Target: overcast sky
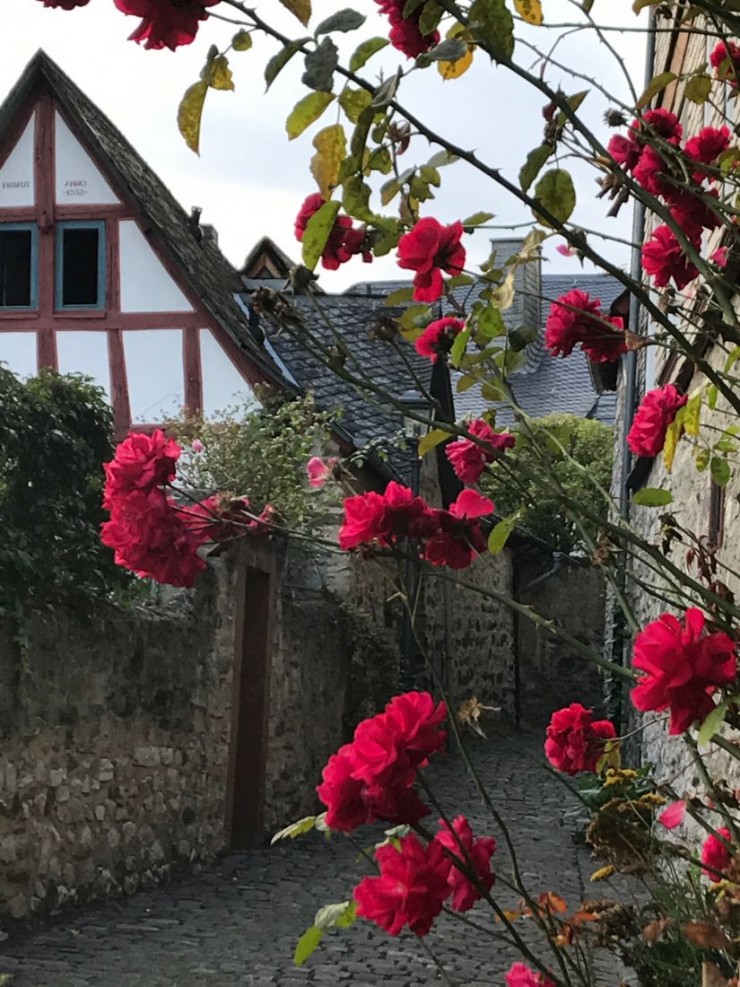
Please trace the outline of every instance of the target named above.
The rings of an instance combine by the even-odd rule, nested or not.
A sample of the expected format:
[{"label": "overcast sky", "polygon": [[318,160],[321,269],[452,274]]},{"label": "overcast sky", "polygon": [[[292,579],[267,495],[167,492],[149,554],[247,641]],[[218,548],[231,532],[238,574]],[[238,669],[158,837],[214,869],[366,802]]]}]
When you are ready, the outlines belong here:
[{"label": "overcast sky", "polygon": [[[285,136],[284,120],[293,104],[307,91],[300,85],[300,61],[290,64],[265,97],[262,73],[266,59],[276,50],[274,43],[259,42],[251,51],[232,56],[236,92],[208,93],[199,158],[186,148],[176,129],[176,107],[185,88],[197,79],[210,43],[225,45],[235,29],[212,18],[204,24],[194,44],[176,51],[147,51],[126,39],[138,21],[117,12],[111,0],[92,0],[87,7],[69,12],[45,9],[39,0],[2,0],[2,31],[0,35],[0,92],[4,96],[35,51],[41,47],[95,100],[162,178],[187,210],[195,204],[203,208],[203,221],[217,226],[223,251],[238,266],[261,235],[269,235],[292,257],[301,255],[292,231],[293,219],[305,195],[316,189],[308,169],[314,128],[292,143]],[[541,141],[543,99],[480,57],[469,73],[458,81],[442,83],[434,69],[418,74],[401,96],[424,118],[461,145],[477,149],[482,158],[514,180],[529,150]],[[623,62],[621,67],[591,35],[577,34],[556,47],[555,59],[594,79],[628,101],[623,69],[631,73],[638,91],[642,88],[644,40],[640,34],[610,34]],[[447,223],[482,209],[496,213],[496,224],[527,220],[528,214],[487,181],[458,164],[444,171],[447,186],[425,209]],[[629,237],[628,219],[604,220],[607,206],[594,198],[593,172],[578,172],[579,223]],[[328,290],[340,290],[358,280],[401,276],[390,255],[367,266],[357,259],[335,274],[322,273],[322,285]],[[280,10],[275,0],[256,4],[262,14],[295,38],[303,33],[298,22]],[[618,6],[619,14],[609,14],[610,24],[639,25],[628,4],[596,1],[594,15]],[[547,20],[575,20],[575,4],[566,0],[543,0]],[[609,139],[601,119],[608,102],[596,92],[583,105],[594,128]],[[470,262],[481,261],[488,253],[487,233],[481,232],[466,240]],[[588,85],[568,78],[566,71],[550,68],[547,79],[571,93]],[[355,6],[367,12],[373,33],[383,33],[386,21],[375,16],[371,0],[357,0]],[[391,69],[405,59],[391,49],[369,64],[368,74],[381,65]],[[548,251],[551,271],[577,270],[578,263]],[[408,164],[421,163],[437,149],[418,144],[408,156]],[[317,19],[337,10],[343,4],[313,0]],[[349,52],[369,31],[368,25],[348,37],[342,49]],[[627,250],[612,246],[609,256],[624,263]],[[528,34],[531,39],[553,44],[541,29]],[[521,51],[519,60],[527,64],[531,57]]]}]

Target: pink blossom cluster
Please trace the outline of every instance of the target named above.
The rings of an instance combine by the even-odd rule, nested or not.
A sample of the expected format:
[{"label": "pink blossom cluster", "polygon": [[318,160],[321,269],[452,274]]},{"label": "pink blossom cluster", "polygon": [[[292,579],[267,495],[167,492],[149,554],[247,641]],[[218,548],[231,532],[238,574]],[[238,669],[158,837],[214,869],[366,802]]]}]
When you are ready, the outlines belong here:
[{"label": "pink blossom cluster", "polygon": [[[659,108],[648,111],[631,125],[627,135],[614,135],[607,146],[610,155],[639,185],[666,205],[674,221],[690,244],[699,251],[704,230],[713,230],[721,224],[717,213],[710,205],[718,197],[714,175],[720,156],[729,148],[730,134],[728,127],[705,127],[682,145],[683,129],[676,115],[667,109]],[[667,225],[659,225],[642,248],[642,266],[657,287],[665,287],[671,280],[679,291],[696,278],[698,271],[672,229]],[[675,162],[678,154],[683,159],[680,166]],[[688,180],[684,174],[684,164],[689,173]]]}]

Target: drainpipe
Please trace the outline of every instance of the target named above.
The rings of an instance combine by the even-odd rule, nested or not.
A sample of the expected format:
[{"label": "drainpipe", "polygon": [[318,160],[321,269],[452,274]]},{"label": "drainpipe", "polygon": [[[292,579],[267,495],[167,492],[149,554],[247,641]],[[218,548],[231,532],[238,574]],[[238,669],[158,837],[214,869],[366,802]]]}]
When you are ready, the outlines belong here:
[{"label": "drainpipe", "polygon": [[[621,455],[619,477],[619,510],[621,518],[628,523],[630,514],[630,497],[627,485],[632,467],[632,454],[626,439],[634,419],[637,387],[637,351],[629,351],[623,361],[624,383],[623,430],[621,437]],[[637,202],[634,209],[632,237],[634,245],[631,253],[630,276],[635,281],[640,281],[642,273],[641,251],[645,230],[646,209],[642,202]],[[609,659],[621,664],[625,661],[625,649],[629,633],[622,613],[616,603],[612,607],[612,621]],[[605,682],[607,712],[617,724],[621,723],[623,715],[623,684],[609,677]],[[645,72],[645,89],[653,77],[656,45],[655,20],[655,10],[651,6],[649,14]],[[640,322],[640,303],[634,294],[630,296],[629,327],[632,332],[639,332]],[[625,564],[619,574],[619,589],[622,594],[626,594],[627,586],[626,559]]]},{"label": "drainpipe", "polygon": [[562,552],[554,551],[552,555],[553,566],[548,570],[537,577],[519,591],[523,593],[554,578],[562,569],[563,565],[563,561],[566,556]]}]

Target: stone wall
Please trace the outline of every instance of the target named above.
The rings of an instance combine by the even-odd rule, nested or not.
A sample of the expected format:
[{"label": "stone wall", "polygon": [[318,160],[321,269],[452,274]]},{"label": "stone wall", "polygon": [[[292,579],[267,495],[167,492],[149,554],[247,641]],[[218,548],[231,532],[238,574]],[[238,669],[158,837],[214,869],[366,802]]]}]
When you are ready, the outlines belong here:
[{"label": "stone wall", "polygon": [[[518,620],[517,651],[519,658],[520,716],[525,723],[544,723],[555,710],[576,701],[600,711],[604,703],[604,688],[602,676],[597,666],[587,661],[566,641],[531,621],[524,615]],[[518,588],[517,599],[598,654],[604,646],[605,582],[601,571],[589,566],[563,564],[555,572],[551,559],[546,566],[541,561],[521,566],[517,574]]]},{"label": "stone wall", "polygon": [[0,917],[19,919],[75,901],[135,890],[165,879],[174,867],[210,859],[224,845],[224,811],[229,730],[228,710],[233,644],[228,610],[219,612],[215,601],[229,597],[223,591],[229,573],[212,574],[191,600],[178,600],[158,614],[102,608],[86,622],[63,612],[48,612],[28,618],[28,646],[21,651],[8,624],[0,625]]}]

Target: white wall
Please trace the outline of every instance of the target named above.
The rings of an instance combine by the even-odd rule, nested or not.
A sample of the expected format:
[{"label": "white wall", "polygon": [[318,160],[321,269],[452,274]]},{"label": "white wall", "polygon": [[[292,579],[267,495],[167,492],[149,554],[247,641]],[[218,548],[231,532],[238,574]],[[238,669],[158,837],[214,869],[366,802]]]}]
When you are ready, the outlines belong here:
[{"label": "white wall", "polygon": [[121,311],[126,312],[136,312],[193,311],[186,297],[164,267],[136,223],[130,219],[119,222],[121,295]]},{"label": "white wall", "polygon": [[35,119],[33,114],[23,133],[0,170],[0,207],[15,207],[32,206],[35,200],[34,187],[34,143]]},{"label": "white wall", "polygon": [[218,418],[217,412],[222,412],[235,405],[258,404],[251,387],[238,371],[210,329],[200,329],[200,346],[203,400],[203,412],[206,417]]},{"label": "white wall", "polygon": [[124,348],[132,422],[153,423],[180,412],[184,402],[183,335],[180,329],[154,329],[150,330],[128,330],[123,332]]},{"label": "white wall", "polygon": [[119,201],[93,161],[69,129],[60,115],[55,113],[56,179],[56,203],[76,205],[88,203],[98,205],[117,204]]},{"label": "white wall", "polygon": [[108,358],[107,333],[103,331],[58,331],[56,335],[58,359],[58,368],[60,373],[80,373],[92,378],[105,392],[107,401],[111,402],[110,372]]},{"label": "white wall", "polygon": [[31,376],[37,374],[37,347],[36,332],[0,332],[0,360],[6,367],[22,377]]}]

